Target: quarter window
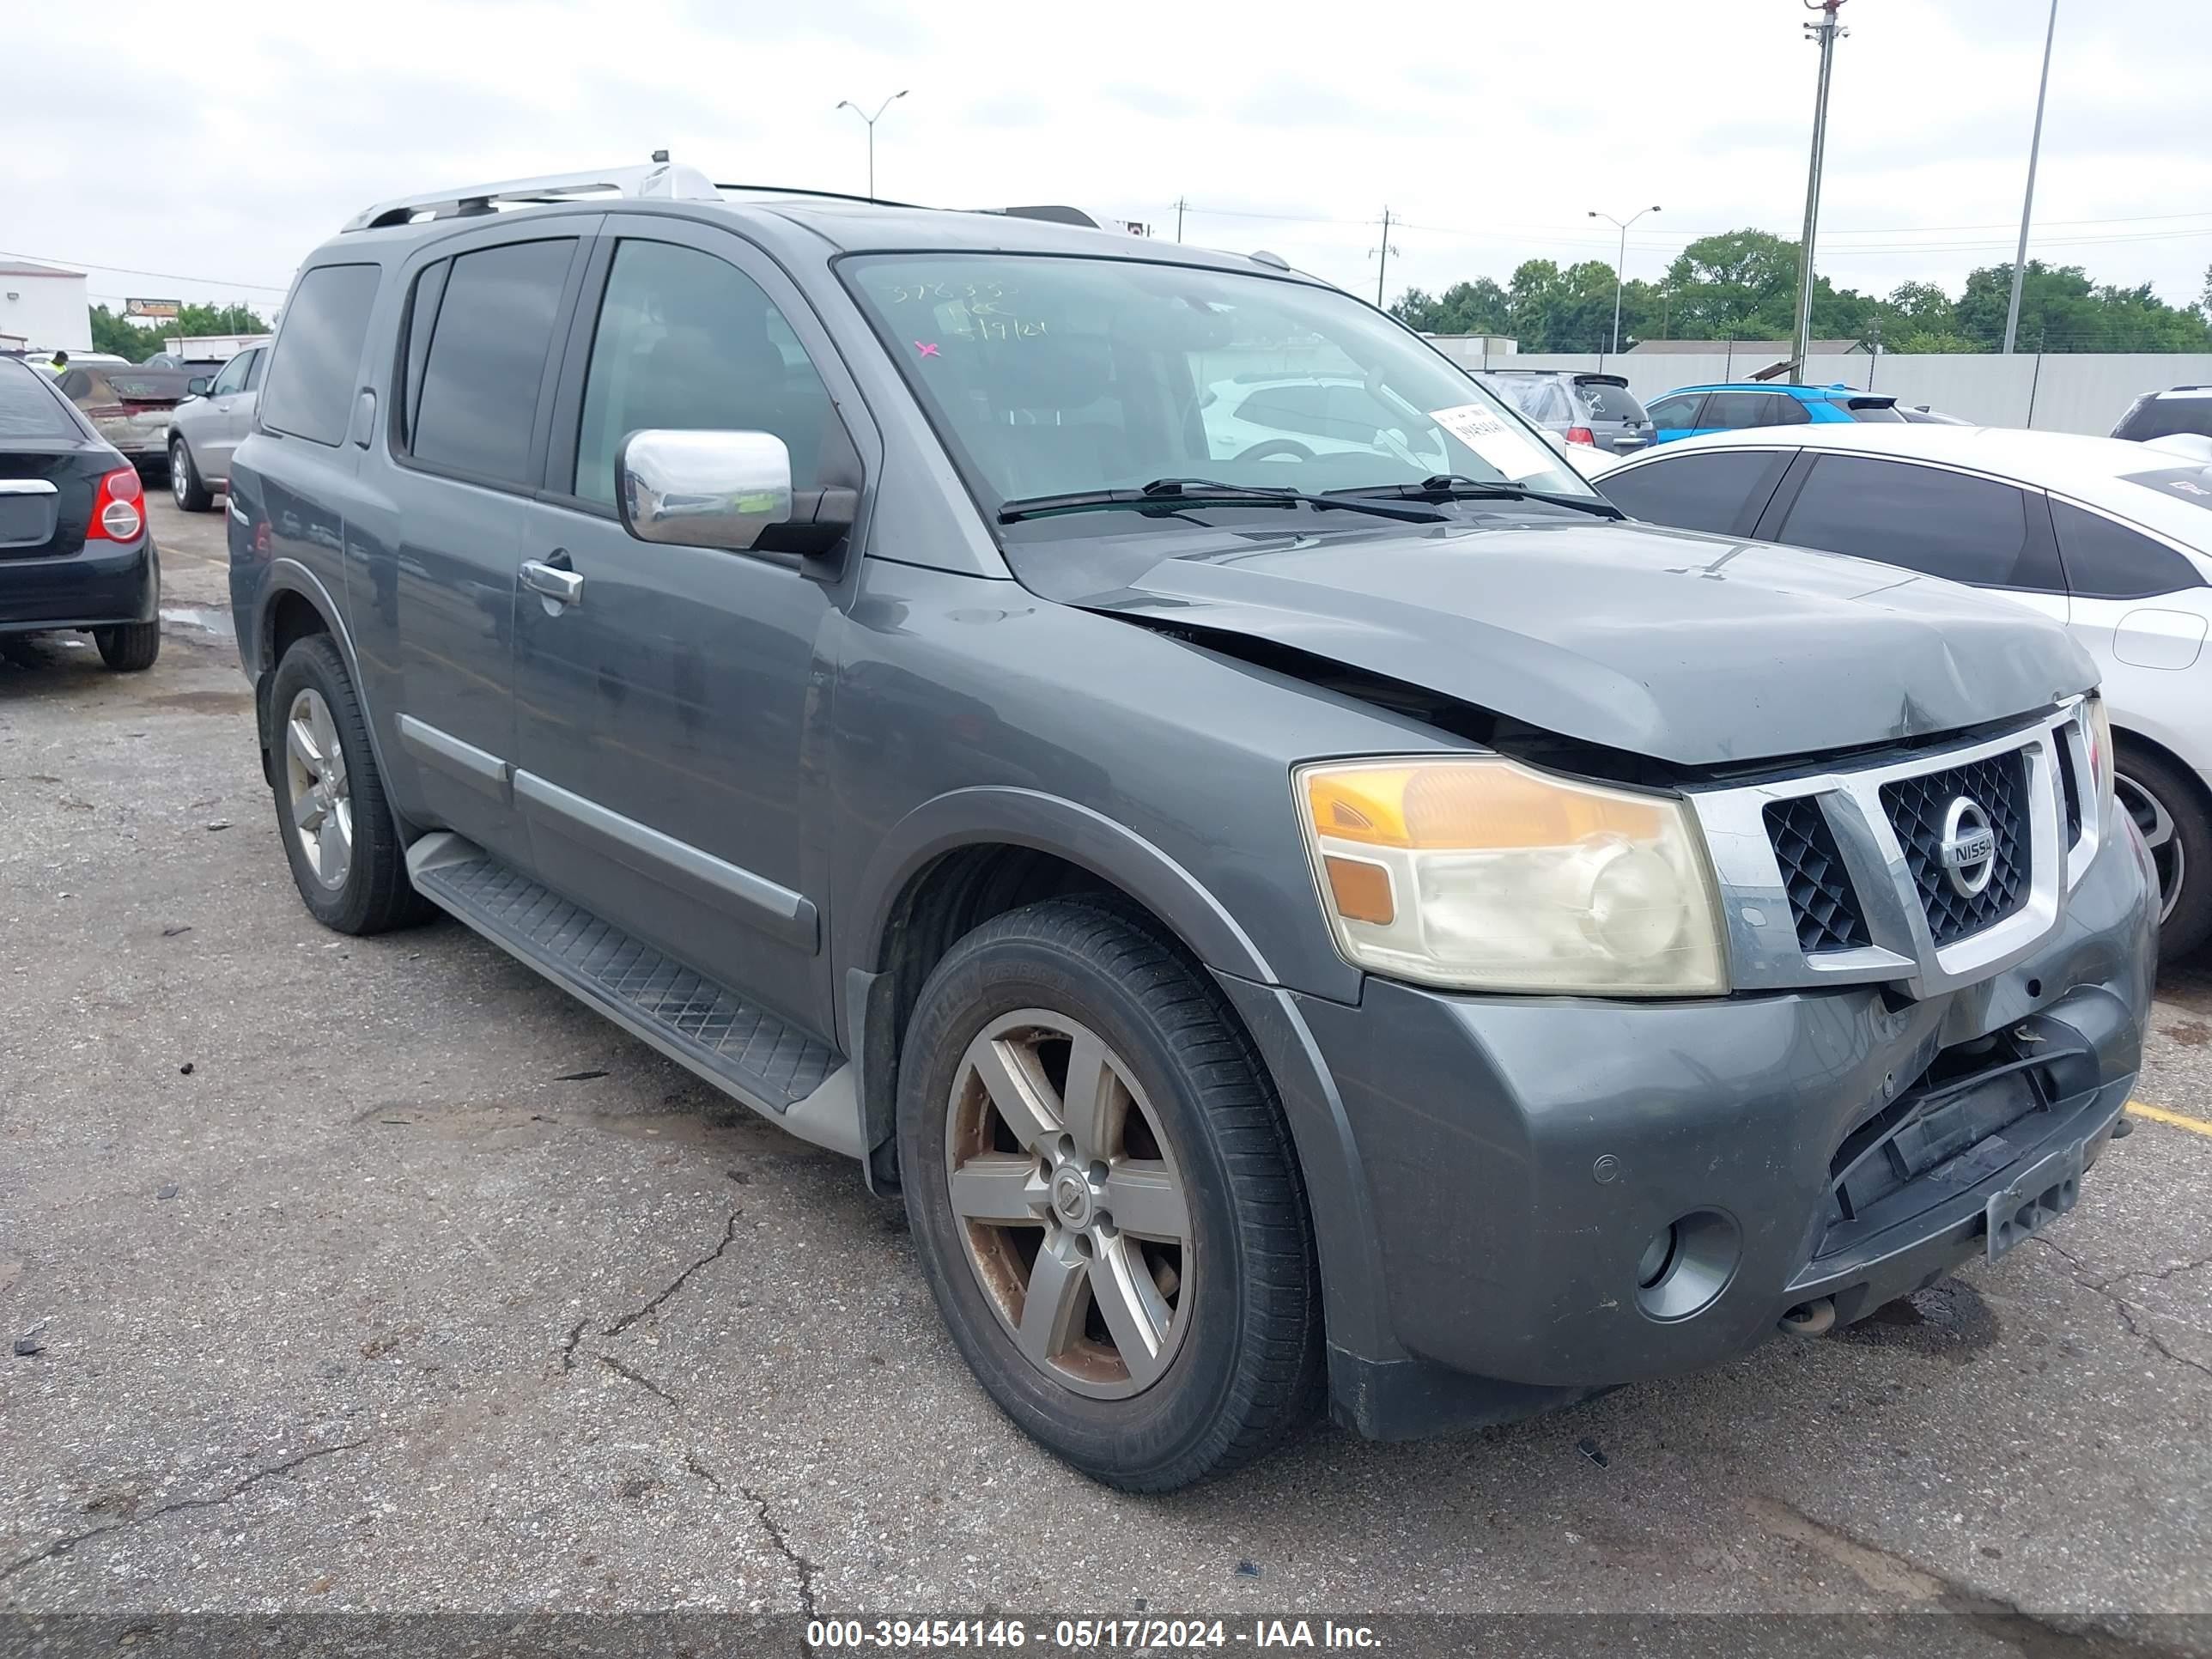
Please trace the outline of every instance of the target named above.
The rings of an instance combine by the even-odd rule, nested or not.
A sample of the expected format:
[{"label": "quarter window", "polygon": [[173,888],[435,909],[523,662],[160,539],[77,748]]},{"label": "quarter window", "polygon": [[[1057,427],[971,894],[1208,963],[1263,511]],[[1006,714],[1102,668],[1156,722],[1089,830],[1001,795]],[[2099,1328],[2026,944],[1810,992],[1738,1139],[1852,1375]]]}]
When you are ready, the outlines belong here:
[{"label": "quarter window", "polygon": [[1781,541],[1881,561],[1964,583],[2038,591],[2063,591],[2045,537],[2034,534],[2027,496],[2014,486],[1931,467],[1851,457],[1822,456],[1816,461],[1780,529]]},{"label": "quarter window", "polygon": [[530,483],[530,446],[537,402],[574,245],[572,238],[502,245],[455,257],[431,321],[422,314],[428,283],[419,280],[410,326],[410,347],[420,329],[430,330],[418,388],[410,397],[415,410],[410,450],[418,462],[489,482],[518,485]]},{"label": "quarter window", "polygon": [[372,264],[316,267],[302,276],[288,302],[259,412],[261,424],[270,429],[334,447],[344,438],[369,317],[380,278],[380,268]]},{"label": "quarter window", "polygon": [[616,500],[616,459],[624,436],[646,428],[745,430],[769,433],[783,440],[789,453],[794,489],[818,488],[824,431],[832,417],[828,391],[776,306],[757,283],[729,262],[693,248],[647,240],[625,240],[617,246],[599,313],[586,374],[574,479],[576,496],[611,506]]},{"label": "quarter window", "polygon": [[2146,598],[2207,585],[2194,564],[2182,554],[2111,520],[2063,501],[2052,501],[2051,508],[2070,592],[2086,598],[2120,599]]}]

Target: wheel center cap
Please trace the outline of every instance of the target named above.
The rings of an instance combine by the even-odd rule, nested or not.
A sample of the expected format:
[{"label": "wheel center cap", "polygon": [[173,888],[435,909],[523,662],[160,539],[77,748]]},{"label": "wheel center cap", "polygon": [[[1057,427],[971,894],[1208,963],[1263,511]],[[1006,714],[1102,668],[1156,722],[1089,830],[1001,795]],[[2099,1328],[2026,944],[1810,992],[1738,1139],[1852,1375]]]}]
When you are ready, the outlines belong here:
[{"label": "wheel center cap", "polygon": [[1052,1188],[1052,1199],[1054,1210],[1065,1224],[1076,1228],[1086,1226],[1092,1218],[1093,1203],[1089,1184],[1081,1173],[1073,1169],[1063,1169],[1054,1178]]}]

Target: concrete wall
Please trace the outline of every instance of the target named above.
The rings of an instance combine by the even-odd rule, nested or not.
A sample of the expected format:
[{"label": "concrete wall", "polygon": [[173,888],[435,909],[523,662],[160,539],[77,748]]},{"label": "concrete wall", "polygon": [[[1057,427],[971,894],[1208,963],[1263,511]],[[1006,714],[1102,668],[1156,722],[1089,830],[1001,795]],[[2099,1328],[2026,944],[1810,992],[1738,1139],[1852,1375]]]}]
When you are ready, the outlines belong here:
[{"label": "concrete wall", "polygon": [[0,276],[0,332],[23,336],[29,349],[89,350],[92,347],[86,276],[77,274],[32,275],[11,273]]},{"label": "concrete wall", "polygon": [[[2139,393],[2180,384],[2212,384],[2212,354],[2054,354],[1889,355],[1811,357],[1806,380],[1814,385],[1836,382],[1885,393],[1983,423],[2104,435]],[[1626,375],[1634,393],[1648,402],[1678,386],[1746,378],[1767,361],[1724,354],[1630,354],[1621,356],[1522,354],[1491,360],[1492,366],[1601,370]]]}]

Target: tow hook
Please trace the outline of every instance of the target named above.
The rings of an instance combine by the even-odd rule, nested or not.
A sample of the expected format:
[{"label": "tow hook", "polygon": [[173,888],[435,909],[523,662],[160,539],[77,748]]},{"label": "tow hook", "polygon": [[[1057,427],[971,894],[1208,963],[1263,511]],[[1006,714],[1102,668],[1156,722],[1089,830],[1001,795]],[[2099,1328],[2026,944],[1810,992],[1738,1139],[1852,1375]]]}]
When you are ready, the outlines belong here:
[{"label": "tow hook", "polygon": [[1782,1332],[1800,1337],[1813,1338],[1824,1335],[1832,1329],[1836,1322],[1836,1310],[1832,1297],[1824,1297],[1814,1301],[1796,1305],[1784,1313],[1778,1322]]}]

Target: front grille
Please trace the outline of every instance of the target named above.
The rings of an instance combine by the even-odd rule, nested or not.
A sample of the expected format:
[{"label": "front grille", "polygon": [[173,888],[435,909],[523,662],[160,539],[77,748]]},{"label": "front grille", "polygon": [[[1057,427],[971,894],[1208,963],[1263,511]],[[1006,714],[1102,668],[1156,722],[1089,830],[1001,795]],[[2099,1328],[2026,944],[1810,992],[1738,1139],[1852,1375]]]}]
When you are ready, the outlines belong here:
[{"label": "front grille", "polygon": [[[1986,928],[2017,912],[2027,898],[2031,872],[2031,826],[2025,753],[2015,750],[1954,768],[1886,783],[1879,792],[1924,908],[1935,944],[1942,947]],[[1973,799],[1986,817],[1996,840],[1990,879],[1980,893],[1966,896],[1955,890],[1940,857],[1946,817],[1954,802],[1962,796]]]},{"label": "front grille", "polygon": [[1813,797],[1801,797],[1767,805],[1764,817],[1787,891],[1800,948],[1808,954],[1867,946],[1871,941],[1858,898],[1845,872],[1825,813]]}]

